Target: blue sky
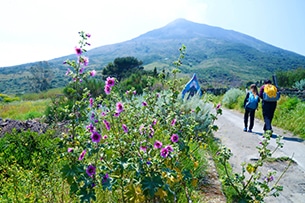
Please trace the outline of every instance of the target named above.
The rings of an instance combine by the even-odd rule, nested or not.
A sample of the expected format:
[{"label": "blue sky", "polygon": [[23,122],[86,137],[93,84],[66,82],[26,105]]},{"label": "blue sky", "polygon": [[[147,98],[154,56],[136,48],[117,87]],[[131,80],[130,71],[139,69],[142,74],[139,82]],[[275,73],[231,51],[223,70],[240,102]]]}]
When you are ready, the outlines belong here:
[{"label": "blue sky", "polygon": [[73,53],[79,39],[77,32],[82,30],[91,33],[91,40],[92,48],[129,40],[147,32],[164,26],[177,18],[184,18],[191,21],[206,24],[240,32],[251,36],[270,44],[305,56],[305,8],[305,1],[301,0],[152,0],[88,0],[84,1],[78,0],[8,0],[1,2],[0,23],[0,67],[16,65],[25,63],[52,59]]}]

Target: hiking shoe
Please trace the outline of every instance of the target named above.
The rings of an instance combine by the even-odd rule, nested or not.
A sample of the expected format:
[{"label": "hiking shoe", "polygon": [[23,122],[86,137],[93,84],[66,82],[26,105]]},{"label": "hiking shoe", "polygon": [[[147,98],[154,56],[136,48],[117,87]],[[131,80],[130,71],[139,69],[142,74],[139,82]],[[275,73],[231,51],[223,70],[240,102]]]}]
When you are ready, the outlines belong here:
[{"label": "hiking shoe", "polygon": [[252,133],[252,129],[249,129],[248,132]]},{"label": "hiking shoe", "polygon": [[247,128],[244,128],[243,131],[246,132],[247,132]]}]

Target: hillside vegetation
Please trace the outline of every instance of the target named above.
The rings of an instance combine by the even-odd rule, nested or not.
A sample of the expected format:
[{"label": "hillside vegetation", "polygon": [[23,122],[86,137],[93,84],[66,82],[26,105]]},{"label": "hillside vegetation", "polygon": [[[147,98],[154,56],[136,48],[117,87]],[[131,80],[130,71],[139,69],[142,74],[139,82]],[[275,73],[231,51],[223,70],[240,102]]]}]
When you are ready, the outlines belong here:
[{"label": "hillside vegetation", "polygon": [[[233,31],[207,25],[192,22],[182,19],[178,19],[161,28],[150,31],[136,38],[120,43],[103,46],[89,50],[86,54],[90,59],[89,70],[97,70],[97,75],[101,75],[103,68],[109,63],[120,57],[134,57],[143,62],[144,69],[153,70],[155,67],[159,73],[164,70],[169,73],[173,67],[172,61],[174,61],[179,53],[178,47],[184,44],[187,48],[186,57],[181,66],[181,75],[191,77],[192,73],[196,73],[202,86],[223,87],[234,87],[264,79],[279,71],[293,70],[299,68],[305,68],[305,57],[298,54],[275,47],[247,35]],[[62,63],[67,59],[73,58],[73,55],[58,58],[45,62],[30,63],[17,66],[0,68],[0,93],[13,94],[20,94],[34,91],[31,84],[36,80],[31,69],[43,67],[43,72],[50,74],[49,88],[63,87],[68,83],[64,75],[67,69]]]}]

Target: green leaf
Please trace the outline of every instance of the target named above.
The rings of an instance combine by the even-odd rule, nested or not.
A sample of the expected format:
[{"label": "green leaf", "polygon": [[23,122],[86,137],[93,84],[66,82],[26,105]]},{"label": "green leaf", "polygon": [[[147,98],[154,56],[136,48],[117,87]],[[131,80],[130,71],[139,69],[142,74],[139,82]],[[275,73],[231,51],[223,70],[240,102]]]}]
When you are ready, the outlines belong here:
[{"label": "green leaf", "polygon": [[158,189],[159,188],[163,185],[163,182],[160,176],[153,174],[155,175],[145,177],[141,182],[143,191],[144,194],[153,197],[155,193]]}]

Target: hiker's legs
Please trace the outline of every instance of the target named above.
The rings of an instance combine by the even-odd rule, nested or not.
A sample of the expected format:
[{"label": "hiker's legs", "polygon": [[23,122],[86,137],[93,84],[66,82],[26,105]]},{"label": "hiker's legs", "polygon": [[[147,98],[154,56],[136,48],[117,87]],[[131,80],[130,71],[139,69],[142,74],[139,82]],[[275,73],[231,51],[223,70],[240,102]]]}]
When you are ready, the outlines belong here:
[{"label": "hiker's legs", "polygon": [[264,127],[264,131],[268,130],[272,130],[272,128],[271,124],[274,114],[274,113],[276,106],[276,102],[263,102],[262,108],[263,110],[263,115],[265,124]]},{"label": "hiker's legs", "polygon": [[249,111],[245,109],[244,118],[244,128],[247,128],[248,127],[248,123]]},{"label": "hiker's legs", "polygon": [[254,125],[255,111],[255,110],[251,111],[250,112],[250,122],[249,129],[252,130]]}]

